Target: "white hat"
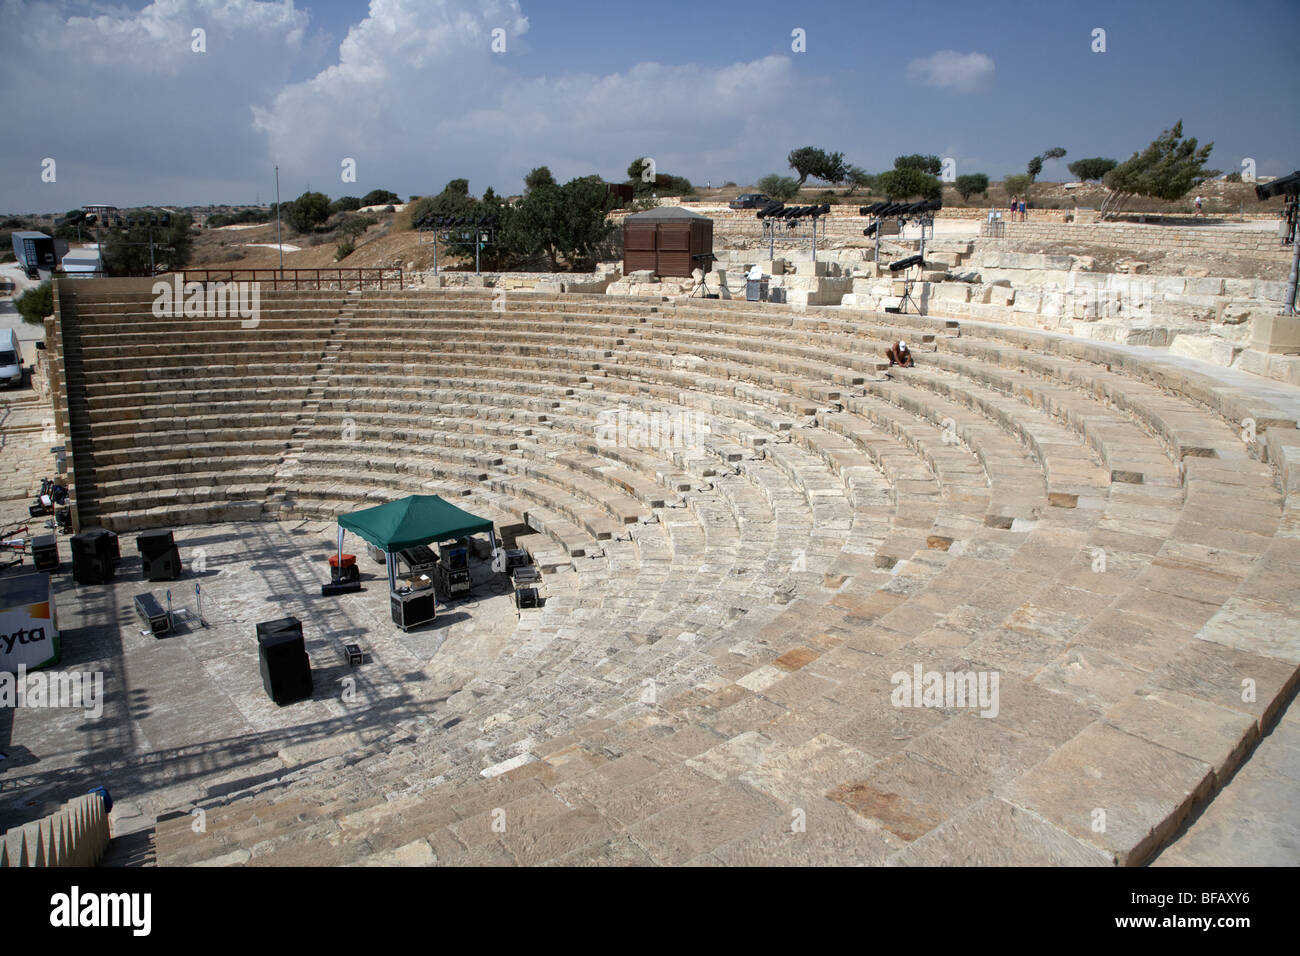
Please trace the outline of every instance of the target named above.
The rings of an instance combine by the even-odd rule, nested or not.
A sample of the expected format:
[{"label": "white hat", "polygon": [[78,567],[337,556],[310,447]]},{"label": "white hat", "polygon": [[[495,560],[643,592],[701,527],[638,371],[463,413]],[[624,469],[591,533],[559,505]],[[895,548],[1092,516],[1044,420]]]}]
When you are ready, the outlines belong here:
[{"label": "white hat", "polygon": [[900,349],[906,349],[907,345],[905,341],[900,340],[898,344]]}]

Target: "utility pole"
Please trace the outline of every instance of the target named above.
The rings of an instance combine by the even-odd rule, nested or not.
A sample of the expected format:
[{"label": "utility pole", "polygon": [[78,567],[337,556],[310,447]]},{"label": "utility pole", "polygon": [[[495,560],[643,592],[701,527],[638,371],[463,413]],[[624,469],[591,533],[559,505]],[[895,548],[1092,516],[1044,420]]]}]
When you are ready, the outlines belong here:
[{"label": "utility pole", "polygon": [[279,258],[280,278],[283,279],[283,248],[281,240],[281,224],[280,197],[278,177],[278,163],[275,167],[276,193],[277,225],[277,247],[279,251]]}]

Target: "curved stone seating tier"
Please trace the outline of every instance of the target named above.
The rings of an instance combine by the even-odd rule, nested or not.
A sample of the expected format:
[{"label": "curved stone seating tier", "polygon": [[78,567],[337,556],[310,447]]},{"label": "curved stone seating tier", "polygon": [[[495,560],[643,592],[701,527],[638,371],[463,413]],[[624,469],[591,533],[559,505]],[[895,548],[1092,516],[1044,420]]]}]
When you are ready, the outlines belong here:
[{"label": "curved stone seating tier", "polygon": [[[263,294],[260,327],[151,316],[146,298],[80,308],[81,390],[68,399],[89,421],[73,433],[75,466],[88,469],[101,520],[121,528],[231,517],[322,518],[409,493],[439,493],[499,522],[519,525],[547,574],[549,601],[475,678],[479,692],[448,720],[407,721],[324,766],[203,793],[209,832],[194,836],[185,818],[158,824],[159,862],[656,862],[1141,863],[1223,782],[1294,688],[1300,649],[1293,636],[1300,522],[1284,497],[1300,471],[1287,403],[1119,347],[923,316],[788,309],[755,303],[525,293],[485,291]],[[1001,674],[1000,718],[985,721],[969,710],[893,707],[890,675],[922,670]],[[610,416],[694,416],[691,441],[662,445],[608,441]],[[903,336],[917,348],[918,368],[885,372],[884,347]],[[502,836],[486,825],[493,807],[529,821]],[[789,838],[791,806],[809,813],[808,841]],[[114,322],[134,360],[110,362]],[[1106,806],[1111,826],[1094,832],[1089,813]],[[1256,699],[1242,700],[1242,679],[1255,681]],[[1243,417],[1264,437],[1243,442]]]}]

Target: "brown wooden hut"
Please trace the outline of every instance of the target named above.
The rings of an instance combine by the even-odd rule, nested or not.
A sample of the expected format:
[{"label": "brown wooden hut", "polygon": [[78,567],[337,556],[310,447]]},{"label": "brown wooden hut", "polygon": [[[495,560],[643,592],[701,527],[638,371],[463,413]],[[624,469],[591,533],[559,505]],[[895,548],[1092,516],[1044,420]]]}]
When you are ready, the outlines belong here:
[{"label": "brown wooden hut", "polygon": [[713,220],[678,206],[664,206],[629,216],[624,220],[624,276],[636,271],[649,270],[660,277],[688,277],[695,268],[711,269],[712,260],[699,258],[706,255],[711,256],[713,249]]}]

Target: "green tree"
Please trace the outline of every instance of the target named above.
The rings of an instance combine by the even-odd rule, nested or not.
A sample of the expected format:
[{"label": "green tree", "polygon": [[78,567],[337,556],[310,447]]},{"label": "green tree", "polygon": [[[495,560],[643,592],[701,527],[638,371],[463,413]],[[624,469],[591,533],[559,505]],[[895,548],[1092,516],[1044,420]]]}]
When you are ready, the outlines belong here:
[{"label": "green tree", "polygon": [[383,205],[396,204],[400,203],[400,197],[395,193],[388,190],[379,189],[375,189],[366,194],[360,201],[361,206]]},{"label": "green tree", "polygon": [[35,287],[27,289],[15,301],[15,306],[21,315],[24,322],[35,324],[41,324],[46,316],[52,315],[54,310],[51,281],[46,281]]},{"label": "green tree", "polygon": [[1105,218],[1118,212],[1134,195],[1171,201],[1180,198],[1202,182],[1219,174],[1220,170],[1208,170],[1204,168],[1213,147],[1213,142],[1200,147],[1196,138],[1184,138],[1182,123],[1180,119],[1172,128],[1164,131],[1142,153],[1136,153],[1106,174],[1103,181],[1110,191],[1100,207],[1101,218]]},{"label": "green tree", "polygon": [[876,178],[876,190],[892,201],[897,201],[914,198],[931,199],[940,199],[942,195],[942,184],[937,177],[914,167],[906,166],[881,173]]},{"label": "green tree", "polygon": [[755,185],[760,192],[775,200],[786,201],[793,199],[799,191],[799,184],[794,178],[773,173],[759,179]]},{"label": "green tree", "polygon": [[454,179],[447,184],[441,192],[434,196],[421,197],[408,207],[404,213],[412,223],[428,215],[464,217],[472,216],[477,202],[468,195],[468,179]]},{"label": "green tree", "polygon": [[799,174],[798,184],[801,188],[810,176],[828,183],[834,184],[842,182],[848,177],[848,167],[841,152],[828,153],[822,149],[806,146],[789,152],[787,159],[789,166]]},{"label": "green tree", "polygon": [[[689,180],[684,177],[658,172],[651,160],[645,157],[639,157],[630,164],[627,170],[628,176],[626,183],[633,186],[635,196],[642,198],[652,195],[681,196],[694,194],[695,190]],[[654,174],[648,182],[646,178],[652,170]]]},{"label": "green tree", "polygon": [[599,247],[608,239],[614,228],[608,217],[611,199],[601,178],[593,175],[574,179],[562,185],[543,184],[532,190],[514,207],[504,214],[500,242],[503,252],[527,256],[546,254],[553,271],[558,270],[561,256],[576,268],[587,265]]},{"label": "green tree", "polygon": [[650,160],[646,157],[639,157],[629,164],[627,171],[628,181],[642,181],[646,173],[646,166],[650,164]]},{"label": "green tree", "polygon": [[102,256],[105,273],[113,277],[150,275],[151,237],[154,271],[166,271],[184,268],[188,263],[191,250],[191,234],[192,216],[188,213],[170,213],[168,226],[156,225],[150,226],[146,219],[158,216],[157,212],[131,215],[129,225],[119,229],[116,225],[102,232],[103,240]]},{"label": "green tree", "polygon": [[330,209],[331,213],[344,212],[353,212],[361,208],[364,203],[361,199],[357,197],[346,196],[332,202]]},{"label": "green tree", "polygon": [[1028,182],[1024,191],[1026,195],[1042,171],[1045,161],[1063,158],[1066,154],[1066,149],[1058,147],[1047,150],[1031,159],[1027,165]]},{"label": "green tree", "polygon": [[1107,173],[1118,165],[1117,160],[1099,157],[1081,159],[1069,164],[1067,168],[1074,177],[1083,182],[1094,181],[1101,181]]},{"label": "green tree", "polygon": [[957,177],[954,184],[956,190],[961,196],[963,201],[967,201],[972,195],[979,194],[987,195],[989,184],[989,177],[981,172],[974,174],[965,174]]},{"label": "green tree", "polygon": [[376,222],[374,218],[367,216],[344,215],[335,226],[335,232],[346,240],[355,240],[364,234],[368,228]]},{"label": "green tree", "polygon": [[556,185],[556,181],[548,166],[543,165],[533,169],[524,177],[525,193],[531,192],[534,189],[544,185]]},{"label": "green tree", "polygon": [[911,154],[909,155],[896,157],[894,164],[894,169],[915,169],[932,176],[937,176],[941,173],[942,165],[940,158],[934,155]]},{"label": "green tree", "polygon": [[330,214],[330,200],[324,193],[307,191],[285,207],[285,218],[291,227],[302,233],[310,232],[327,220]]},{"label": "green tree", "polygon": [[859,189],[864,189],[869,193],[875,188],[875,177],[859,166],[849,166],[846,179],[850,187],[847,194],[852,195]]},{"label": "green tree", "polygon": [[1027,193],[1031,182],[1029,174],[1012,174],[1005,177],[1003,181],[1003,185],[1009,197],[1012,196],[1019,196],[1023,198]]}]

